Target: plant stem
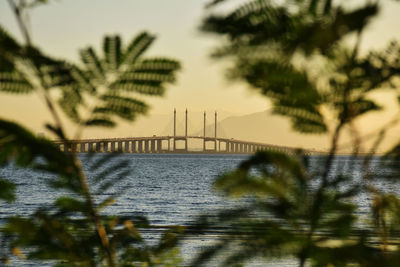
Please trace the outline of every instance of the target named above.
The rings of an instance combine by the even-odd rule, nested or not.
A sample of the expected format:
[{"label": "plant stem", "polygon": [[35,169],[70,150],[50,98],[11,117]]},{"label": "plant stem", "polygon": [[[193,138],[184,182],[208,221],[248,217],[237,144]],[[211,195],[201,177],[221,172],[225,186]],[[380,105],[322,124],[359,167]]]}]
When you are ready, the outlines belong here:
[{"label": "plant stem", "polygon": [[16,3],[12,0],[8,0],[8,2],[15,15],[20,29],[26,42],[27,46],[31,46],[31,40],[28,29],[27,28],[23,20],[21,15],[21,11],[22,11],[20,7],[16,5]]},{"label": "plant stem", "polygon": [[[112,267],[116,266],[115,261],[109,242],[105,228],[96,209],[82,166],[75,153],[73,153],[72,156],[75,167],[78,172],[78,177],[82,191],[89,209],[89,213],[90,219],[94,224],[99,237],[101,241],[101,246],[103,251],[107,257],[108,266]],[[36,71],[41,83],[41,89],[47,106],[55,122],[59,136],[64,142],[68,142],[68,139],[65,134],[61,120],[59,116],[44,82],[43,75],[40,66],[36,66]],[[23,35],[25,39],[26,44],[28,47],[32,46],[30,35],[24,22],[21,15],[21,8],[17,6],[13,0],[8,0],[9,3],[17,19],[20,28]]]}]

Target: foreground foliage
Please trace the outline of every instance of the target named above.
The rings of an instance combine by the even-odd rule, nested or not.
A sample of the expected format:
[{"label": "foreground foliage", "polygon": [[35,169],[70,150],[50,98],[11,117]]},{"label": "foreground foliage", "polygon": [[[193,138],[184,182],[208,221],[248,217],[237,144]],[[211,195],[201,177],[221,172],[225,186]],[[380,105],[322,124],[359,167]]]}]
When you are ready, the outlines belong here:
[{"label": "foreground foliage", "polygon": [[[396,194],[382,191],[375,186],[378,179],[397,179],[399,172],[400,145],[396,145],[383,157],[374,157],[389,127],[398,122],[397,117],[377,131],[372,142],[366,144],[355,126],[358,119],[382,108],[370,94],[389,87],[396,97],[400,67],[400,46],[392,41],[385,50],[359,54],[363,32],[380,11],[380,1],[364,1],[355,6],[344,6],[342,2],[329,0],[290,0],[278,1],[256,0],[247,2],[225,14],[210,13],[203,22],[201,30],[225,37],[224,44],[213,53],[215,59],[228,58],[234,64],[228,71],[228,77],[244,81],[271,101],[274,112],[290,119],[294,129],[307,134],[329,134],[331,138],[330,151],[323,157],[306,157],[302,155],[288,155],[272,151],[260,151],[242,163],[236,169],[217,178],[214,188],[225,197],[239,199],[237,206],[221,211],[213,211],[199,218],[197,225],[185,231],[186,237],[218,230],[220,237],[215,245],[202,250],[192,262],[192,266],[238,266],[256,258],[295,257],[301,266],[398,266],[400,262],[399,245],[400,199]],[[63,194],[49,207],[45,205],[27,217],[11,217],[2,228],[2,248],[9,247],[0,255],[3,263],[9,262],[11,254],[36,260],[53,260],[56,266],[179,266],[181,262],[176,245],[183,232],[183,227],[171,227],[163,233],[158,244],[148,245],[139,232],[151,226],[145,218],[134,214],[124,217],[104,213],[104,209],[122,193],[111,190],[115,180],[110,181],[109,172],[118,168],[121,181],[129,171],[128,161],[111,162],[112,155],[86,158],[93,177],[87,177],[76,154],[60,152],[48,139],[38,137],[16,123],[2,119],[0,123],[0,165],[12,164],[54,174],[46,181],[50,189]],[[119,36],[104,37],[102,53],[96,53],[92,47],[81,50],[82,65],[76,65],[50,57],[32,44],[23,14],[30,8],[46,1],[23,1],[9,1],[23,33],[25,44],[20,44],[0,26],[0,91],[22,94],[35,92],[42,96],[53,118],[46,126],[59,140],[69,141],[62,122],[65,116],[78,126],[77,139],[85,127],[112,127],[121,119],[131,121],[148,109],[141,96],[163,94],[166,84],[173,82],[180,66],[177,61],[166,58],[144,58],[144,53],[154,40],[154,36],[146,32],[140,33],[125,46]],[[15,199],[15,187],[8,179],[0,179],[0,200],[10,202]],[[352,141],[347,150],[352,156],[342,158],[337,155],[341,138],[346,131],[351,133]],[[355,200],[362,193],[370,202],[369,216],[360,218]],[[216,0],[209,4],[210,12],[227,0]],[[109,197],[102,199],[94,197],[100,192],[108,192]],[[370,153],[360,159],[361,148]]]},{"label": "foreground foliage", "polygon": [[[123,180],[130,171],[128,161],[111,162],[113,155],[101,157],[89,157],[91,172],[96,174],[88,179],[76,154],[61,152],[55,144],[46,138],[34,136],[30,131],[15,123],[4,119],[0,119],[0,165],[5,166],[9,164],[49,173],[54,175],[45,181],[50,189],[61,194],[51,206],[42,206],[28,217],[11,217],[2,228],[2,250],[6,243],[10,251],[0,251],[2,264],[9,262],[11,253],[17,256],[37,260],[51,260],[58,266],[176,266],[180,264],[179,250],[174,248],[182,229],[178,227],[167,229],[162,235],[158,244],[150,245],[141,236],[140,229],[151,227],[146,218],[134,214],[124,217],[103,213],[104,208],[113,203],[122,192],[111,190],[114,185]],[[84,127],[113,127],[121,119],[131,121],[148,110],[148,106],[140,98],[147,95],[161,96],[165,89],[166,84],[174,82],[176,73],[180,68],[179,61],[167,58],[145,58],[144,54],[156,38],[147,32],[140,33],[124,47],[119,36],[105,36],[103,43],[103,54],[99,57],[91,47],[81,50],[82,66],[49,57],[32,44],[24,14],[31,8],[47,1],[9,1],[10,7],[15,14],[25,40],[25,44],[20,44],[0,25],[0,91],[17,94],[37,93],[43,98],[54,121],[46,124],[47,129],[59,140],[65,142],[69,140],[63,124],[63,118],[67,118],[79,126],[74,138],[79,138]],[[10,202],[15,199],[14,186],[9,180],[0,179],[0,199]],[[119,180],[111,180],[110,173],[118,169]],[[95,196],[100,193],[107,193],[105,200]]]},{"label": "foreground foliage", "polygon": [[[261,0],[249,1],[234,8],[227,13],[212,11],[224,1],[216,0],[209,4],[210,14],[202,21],[202,31],[223,37],[221,46],[213,52],[212,57],[218,60],[228,58],[233,65],[227,70],[228,78],[244,81],[271,101],[273,112],[289,118],[295,130],[308,134],[328,134],[331,139],[330,151],[323,157],[302,157],[269,151],[260,152],[243,162],[237,169],[218,178],[215,183],[215,189],[225,197],[240,199],[236,208],[202,216],[196,229],[205,233],[211,229],[223,229],[220,240],[213,246],[201,252],[193,262],[193,266],[209,266],[211,260],[217,260],[221,266],[233,266],[259,258],[289,257],[297,259],[299,266],[396,266],[400,265],[399,228],[399,208],[400,198],[389,190],[382,190],[376,186],[383,179],[397,179],[399,175],[399,146],[395,145],[384,158],[374,156],[389,129],[399,121],[397,116],[373,134],[360,133],[356,126],[358,119],[382,108],[371,94],[390,87],[394,97],[399,97],[400,47],[397,42],[392,42],[383,50],[360,55],[359,49],[365,29],[379,13],[382,3],[378,1],[360,1],[355,5],[328,0],[274,1]],[[370,208],[369,217],[361,216],[356,202],[360,195],[367,196]],[[339,149],[344,132],[348,132],[351,140],[343,151]],[[342,158],[336,154],[344,152],[352,155]],[[359,157],[360,151],[368,152],[367,156]]]}]

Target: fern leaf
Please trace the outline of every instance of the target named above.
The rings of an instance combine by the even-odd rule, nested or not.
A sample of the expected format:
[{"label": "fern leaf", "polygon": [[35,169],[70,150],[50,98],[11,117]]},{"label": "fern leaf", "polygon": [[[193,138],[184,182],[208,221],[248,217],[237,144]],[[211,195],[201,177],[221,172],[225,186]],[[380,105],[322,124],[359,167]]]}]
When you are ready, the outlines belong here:
[{"label": "fern leaf", "polygon": [[33,87],[26,81],[22,79],[18,80],[10,80],[8,81],[0,80],[0,91],[11,93],[29,93],[33,91]]},{"label": "fern leaf", "polygon": [[104,38],[103,49],[106,63],[108,68],[112,71],[116,71],[118,68],[121,61],[121,40],[119,36],[107,36]]},{"label": "fern leaf", "polygon": [[60,98],[58,102],[60,106],[63,110],[66,115],[73,121],[77,123],[81,122],[80,121],[80,117],[78,111],[78,107],[82,102],[82,97],[80,92],[78,88],[74,87],[64,87],[63,89],[62,87],[62,92],[63,96]]},{"label": "fern leaf", "polygon": [[94,76],[96,79],[101,81],[104,80],[104,71],[102,67],[101,63],[99,59],[92,48],[88,48],[80,51],[82,61],[84,62],[88,69]]},{"label": "fern leaf", "polygon": [[103,116],[101,117],[95,117],[91,119],[86,121],[85,124],[87,126],[95,126],[110,127],[114,127],[115,125],[115,123],[108,117]]},{"label": "fern leaf", "polygon": [[91,83],[90,80],[84,72],[78,68],[74,66],[71,70],[71,75],[79,85],[79,87],[83,90],[85,90],[91,93],[93,93],[97,90],[96,89]]},{"label": "fern leaf", "polygon": [[114,83],[111,88],[117,90],[121,90],[131,92],[136,92],[141,94],[150,95],[155,95],[159,96],[164,94],[165,90],[165,88],[161,86],[156,86],[140,84],[137,84],[126,82],[122,83]]},{"label": "fern leaf", "polygon": [[137,114],[144,114],[148,110],[148,106],[144,102],[134,99],[117,95],[103,95],[102,100],[106,103],[102,106],[97,107],[93,110],[95,114],[99,114],[114,115],[118,116],[123,119],[129,120],[133,120]]},{"label": "fern leaf", "polygon": [[175,81],[175,77],[172,73],[166,74],[159,73],[137,72],[127,72],[122,75],[119,81],[125,81],[129,82],[130,81],[134,83],[137,82],[148,82],[146,81],[153,82],[159,82],[157,83],[169,82],[171,83]]},{"label": "fern leaf", "polygon": [[147,32],[143,32],[140,34],[135,38],[134,38],[128,46],[124,54],[124,57],[123,64],[128,65],[128,66],[135,62],[146,50],[152,43],[155,39],[155,36],[151,35]]},{"label": "fern leaf", "polygon": [[131,69],[131,71],[133,71],[139,73],[143,72],[146,73],[167,74],[173,73],[181,68],[181,67],[178,61],[164,58],[149,58],[143,60],[137,64],[133,65]]},{"label": "fern leaf", "polygon": [[20,54],[21,52],[21,47],[15,39],[0,25],[0,71],[11,71],[14,69],[14,65],[13,61],[15,56]]},{"label": "fern leaf", "polygon": [[118,106],[122,107],[126,107],[131,109],[135,112],[141,113],[145,113],[149,107],[143,102],[132,98],[120,96],[115,94],[108,94],[103,96],[100,98],[108,104],[108,105],[118,107]]}]

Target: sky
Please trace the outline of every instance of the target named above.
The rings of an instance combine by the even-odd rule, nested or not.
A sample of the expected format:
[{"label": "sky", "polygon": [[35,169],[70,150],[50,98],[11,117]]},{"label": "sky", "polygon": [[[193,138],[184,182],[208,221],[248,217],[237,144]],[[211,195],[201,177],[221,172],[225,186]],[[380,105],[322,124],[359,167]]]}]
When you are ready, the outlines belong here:
[{"label": "sky", "polygon": [[[269,103],[267,99],[248,89],[246,85],[227,81],[223,75],[226,64],[214,61],[209,58],[212,48],[219,44],[218,38],[199,32],[198,28],[202,18],[206,13],[204,6],[209,1],[194,0],[58,0],[34,9],[30,15],[32,39],[35,44],[54,57],[66,59],[75,63],[79,62],[78,49],[92,46],[99,52],[103,35],[120,33],[125,43],[142,30],[146,30],[157,35],[157,39],[146,55],[160,55],[178,59],[184,67],[179,73],[177,83],[168,87],[165,97],[146,99],[152,107],[149,115],[170,113],[175,108],[182,113],[186,107],[191,112],[211,111],[215,110],[229,114],[249,114],[269,109]],[[0,117],[11,118],[26,125],[35,132],[44,132],[43,124],[49,117],[40,98],[36,95],[18,97],[0,94]],[[386,1],[380,16],[370,28],[364,38],[363,51],[375,48],[382,48],[391,39],[400,39],[400,33],[397,29],[400,24],[400,5],[390,1]],[[22,40],[14,17],[6,1],[0,1],[0,23],[17,39]],[[105,131],[104,135],[126,136],[127,123],[110,132]],[[88,136],[95,135],[95,132],[89,132]]]}]

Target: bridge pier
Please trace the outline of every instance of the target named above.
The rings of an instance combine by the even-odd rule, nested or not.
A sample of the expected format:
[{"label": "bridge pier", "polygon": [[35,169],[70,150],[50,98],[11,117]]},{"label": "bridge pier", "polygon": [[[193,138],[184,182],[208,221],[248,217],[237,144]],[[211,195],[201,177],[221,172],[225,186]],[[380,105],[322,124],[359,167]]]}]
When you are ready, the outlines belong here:
[{"label": "bridge pier", "polygon": [[65,146],[65,152],[71,152],[72,148],[72,144],[71,143],[67,143]]},{"label": "bridge pier", "polygon": [[130,153],[131,152],[129,148],[130,141],[125,141],[124,148],[124,152],[126,153]]},{"label": "bridge pier", "polygon": [[122,141],[120,141],[116,144],[118,144],[118,149],[116,150],[120,153],[124,152],[123,151],[123,146]]},{"label": "bridge pier", "polygon": [[93,148],[92,143],[87,143],[87,151],[85,152],[91,152]]},{"label": "bridge pier", "polygon": [[163,140],[159,139],[157,141],[157,152],[160,153],[162,152],[162,141]]},{"label": "bridge pier", "polygon": [[105,153],[109,151],[109,142],[103,142],[103,152]]},{"label": "bridge pier", "polygon": [[115,142],[109,142],[111,143],[111,147],[110,152],[115,152],[116,151],[115,148]]},{"label": "bridge pier", "polygon": [[136,140],[134,140],[133,142],[132,140],[131,147],[131,153],[137,153],[138,148],[138,144]]}]

